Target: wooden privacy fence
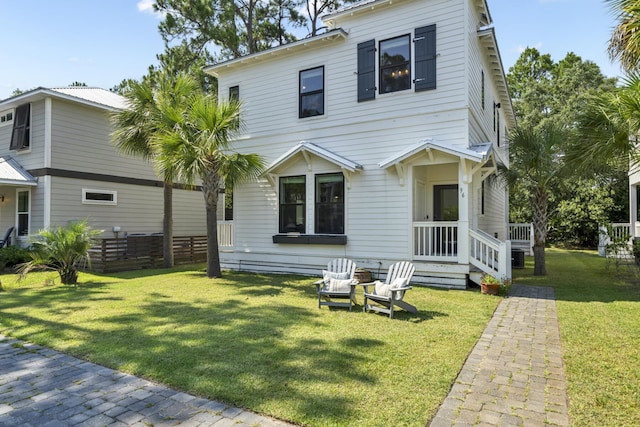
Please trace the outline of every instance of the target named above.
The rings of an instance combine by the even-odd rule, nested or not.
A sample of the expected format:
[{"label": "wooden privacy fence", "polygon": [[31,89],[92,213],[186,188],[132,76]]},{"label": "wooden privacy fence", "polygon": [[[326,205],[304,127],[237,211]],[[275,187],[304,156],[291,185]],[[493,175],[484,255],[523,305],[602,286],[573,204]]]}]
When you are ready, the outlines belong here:
[{"label": "wooden privacy fence", "polygon": [[[97,245],[90,250],[91,270],[96,272],[105,273],[148,268],[155,268],[163,266],[163,235],[130,235],[123,238],[102,238]],[[183,236],[173,238],[174,260],[175,265],[206,262],[207,248],[206,236]]]}]

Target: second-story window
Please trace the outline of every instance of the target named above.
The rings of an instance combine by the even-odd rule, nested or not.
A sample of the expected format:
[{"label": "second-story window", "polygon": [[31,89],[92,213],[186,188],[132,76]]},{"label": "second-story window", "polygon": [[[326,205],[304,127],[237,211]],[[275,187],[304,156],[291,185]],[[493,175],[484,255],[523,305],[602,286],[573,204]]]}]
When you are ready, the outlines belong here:
[{"label": "second-story window", "polygon": [[30,148],[30,104],[24,104],[17,107],[15,114],[10,145],[10,150],[22,150]]},{"label": "second-story window", "polygon": [[324,66],[318,67],[302,71],[300,71],[299,82],[299,118],[316,116],[324,114]]},{"label": "second-story window", "polygon": [[411,89],[411,58],[410,35],[404,35],[402,36],[386,40],[380,42],[380,56],[379,60],[380,74],[380,93],[385,93]]}]

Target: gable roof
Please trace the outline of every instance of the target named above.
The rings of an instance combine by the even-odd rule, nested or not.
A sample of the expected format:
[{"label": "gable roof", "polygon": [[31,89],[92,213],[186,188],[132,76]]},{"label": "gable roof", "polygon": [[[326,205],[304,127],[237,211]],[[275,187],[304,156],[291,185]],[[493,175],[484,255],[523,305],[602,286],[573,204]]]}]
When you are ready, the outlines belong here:
[{"label": "gable roof", "polygon": [[493,143],[487,143],[474,145],[467,148],[459,147],[441,143],[428,138],[420,141],[418,143],[403,150],[386,159],[378,164],[379,167],[385,169],[395,165],[415,155],[422,151],[433,149],[458,157],[477,162],[481,162],[486,161],[493,150]]},{"label": "gable roof", "polygon": [[309,153],[324,159],[341,167],[341,169],[353,172],[363,169],[363,166],[359,164],[310,142],[303,141],[298,144],[279,157],[266,168],[265,173],[271,173],[285,162],[298,153],[303,153],[301,154]]},{"label": "gable roof", "polygon": [[72,86],[72,87],[49,88],[39,87],[16,96],[0,101],[0,110],[7,108],[14,108],[19,105],[43,99],[47,97],[51,97],[79,103],[90,106],[111,111],[127,108],[126,98],[113,92],[103,89],[95,87]]}]

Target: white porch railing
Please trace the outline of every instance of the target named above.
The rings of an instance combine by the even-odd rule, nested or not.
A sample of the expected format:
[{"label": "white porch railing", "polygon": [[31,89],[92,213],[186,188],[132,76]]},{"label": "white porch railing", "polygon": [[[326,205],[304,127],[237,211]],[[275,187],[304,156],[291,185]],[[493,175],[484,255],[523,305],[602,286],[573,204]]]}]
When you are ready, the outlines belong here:
[{"label": "white porch railing", "polygon": [[512,248],[524,250],[526,255],[533,256],[534,235],[533,224],[529,223],[509,223],[509,238],[512,243]]},{"label": "white porch railing", "polygon": [[219,247],[230,247],[234,246],[233,235],[233,221],[218,221],[217,225],[218,243]]},{"label": "white porch railing", "polygon": [[414,243],[413,255],[415,260],[451,262],[456,262],[458,257],[457,249],[458,237],[458,224],[454,221],[438,221],[436,222],[413,222],[413,229]]},{"label": "white porch railing", "polygon": [[[631,223],[612,223],[609,228],[603,225],[599,225],[599,235],[598,252],[600,256],[607,256],[607,246],[613,242],[620,242],[624,240],[628,240],[631,246]],[[612,235],[608,234],[610,229]]]},{"label": "white porch railing", "polygon": [[470,230],[470,263],[484,272],[490,274],[499,279],[503,278],[507,279],[511,279],[511,240],[503,242],[479,230]]}]

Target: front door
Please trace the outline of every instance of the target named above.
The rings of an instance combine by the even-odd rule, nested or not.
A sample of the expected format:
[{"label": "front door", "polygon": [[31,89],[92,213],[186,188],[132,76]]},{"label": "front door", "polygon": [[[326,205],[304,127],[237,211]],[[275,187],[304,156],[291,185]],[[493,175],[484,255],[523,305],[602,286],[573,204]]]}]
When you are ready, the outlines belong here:
[{"label": "front door", "polygon": [[458,184],[451,184],[449,185],[434,185],[434,221],[458,221]]},{"label": "front door", "polygon": [[[434,221],[458,221],[458,184],[452,184],[450,185],[434,185]],[[432,244],[432,249],[433,253],[439,256],[454,257],[457,255],[457,226],[447,225],[435,228],[434,237]]]}]

